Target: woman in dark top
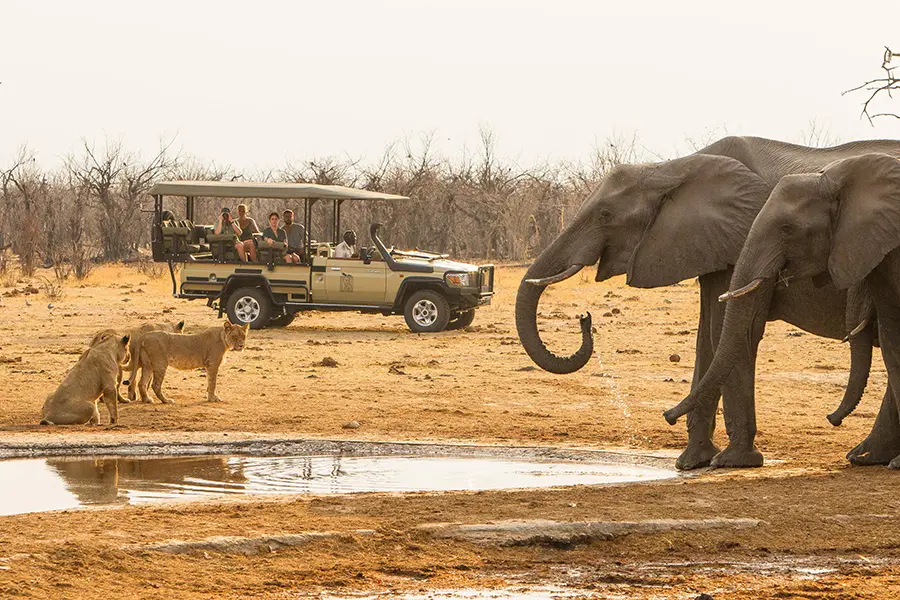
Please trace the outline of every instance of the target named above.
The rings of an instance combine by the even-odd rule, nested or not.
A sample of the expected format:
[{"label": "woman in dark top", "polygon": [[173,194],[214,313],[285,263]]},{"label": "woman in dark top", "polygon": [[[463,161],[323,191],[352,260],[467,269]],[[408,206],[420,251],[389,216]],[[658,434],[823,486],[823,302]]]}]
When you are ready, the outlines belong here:
[{"label": "woman in dark top", "polygon": [[[285,230],[279,227],[279,214],[273,211],[269,216],[269,222],[270,226],[265,229],[262,234],[262,243],[272,247],[273,242],[281,242],[286,244],[287,240],[287,236]],[[287,263],[299,263],[299,257],[291,253],[286,253],[284,258]]]}]

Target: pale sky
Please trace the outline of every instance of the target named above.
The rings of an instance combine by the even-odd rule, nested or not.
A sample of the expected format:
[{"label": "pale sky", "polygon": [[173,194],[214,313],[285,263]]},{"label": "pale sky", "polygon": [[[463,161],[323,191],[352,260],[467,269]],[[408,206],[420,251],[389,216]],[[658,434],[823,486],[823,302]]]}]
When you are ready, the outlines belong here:
[{"label": "pale sky", "polygon": [[[202,159],[241,168],[282,167],[288,160],[333,155],[375,160],[390,142],[432,131],[441,152],[452,157],[477,146],[478,128],[485,125],[494,131],[502,155],[524,163],[586,158],[593,146],[616,134],[635,135],[646,150],[668,157],[687,151],[686,137],[706,139],[710,131],[798,141],[812,119],[839,140],[900,136],[900,121],[884,118],[873,127],[859,117],[863,94],[841,96],[841,92],[878,75],[884,45],[900,50],[900,4],[894,1],[841,2],[803,1],[710,2],[563,0],[428,0],[228,1],[156,0],[152,2],[0,0],[0,169],[25,142],[46,166],[54,166],[82,140],[122,139],[128,148],[152,154],[162,137],[177,139],[174,146]],[[884,107],[900,113],[900,98]]]}]

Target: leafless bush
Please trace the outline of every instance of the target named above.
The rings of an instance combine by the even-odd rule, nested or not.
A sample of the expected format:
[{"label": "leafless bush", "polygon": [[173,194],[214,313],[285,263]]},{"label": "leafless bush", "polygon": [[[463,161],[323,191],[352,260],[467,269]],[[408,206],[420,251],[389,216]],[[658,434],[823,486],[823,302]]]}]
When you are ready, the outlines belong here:
[{"label": "leafless bush", "polygon": [[135,267],[139,273],[152,279],[156,279],[160,278],[165,274],[166,270],[163,264],[155,262],[147,258],[142,258],[135,262]]},{"label": "leafless bush", "polygon": [[40,277],[41,281],[40,288],[45,298],[51,301],[58,301],[64,297],[65,293],[64,281],[58,278],[52,279],[45,277]]}]

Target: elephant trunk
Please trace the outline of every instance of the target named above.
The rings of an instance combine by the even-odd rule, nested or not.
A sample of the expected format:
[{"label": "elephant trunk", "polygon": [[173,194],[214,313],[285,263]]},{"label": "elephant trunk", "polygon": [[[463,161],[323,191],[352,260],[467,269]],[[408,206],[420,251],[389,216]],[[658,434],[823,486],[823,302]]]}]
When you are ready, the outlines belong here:
[{"label": "elephant trunk", "polygon": [[566,357],[557,356],[548,349],[541,339],[537,326],[537,311],[539,300],[546,286],[545,281],[560,281],[575,274],[581,269],[581,265],[573,265],[559,274],[541,278],[532,277],[521,282],[517,296],[515,313],[517,332],[523,346],[530,358],[544,370],[557,374],[568,374],[579,370],[589,361],[593,351],[592,323],[590,312],[580,317],[582,340],[581,345],[575,353]]},{"label": "elephant trunk", "polygon": [[[713,360],[700,382],[696,382],[689,395],[676,406],[664,412],[664,416],[669,424],[675,424],[680,416],[686,414],[698,406],[712,401],[741,357],[749,354],[756,319],[764,313],[775,284],[775,278],[785,260],[770,247],[754,245],[751,234],[735,269],[731,282],[730,291],[720,296],[720,301],[728,301],[723,327]],[[754,247],[760,248],[759,252],[752,251]]]},{"label": "elephant trunk", "polygon": [[825,418],[834,426],[840,426],[845,418],[855,410],[859,403],[866,387],[870,370],[873,351],[874,333],[874,325],[870,322],[856,335],[851,334],[849,341],[851,349],[851,363],[850,374],[847,387],[839,407]]}]

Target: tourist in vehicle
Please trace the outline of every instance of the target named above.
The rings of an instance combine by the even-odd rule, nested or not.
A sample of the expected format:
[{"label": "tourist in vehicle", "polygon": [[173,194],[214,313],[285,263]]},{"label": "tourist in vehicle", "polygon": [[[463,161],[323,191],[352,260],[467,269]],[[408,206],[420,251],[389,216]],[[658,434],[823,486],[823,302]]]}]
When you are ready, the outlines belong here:
[{"label": "tourist in vehicle", "polygon": [[358,258],[359,256],[356,246],[357,240],[356,232],[352,230],[344,231],[342,242],[335,247],[334,258]]},{"label": "tourist in vehicle", "polygon": [[[244,241],[244,231],[239,224],[239,222],[231,216],[231,209],[226,206],[222,211],[216,224],[215,232],[217,236],[231,229],[238,238],[234,244],[234,248],[242,261],[247,262],[248,253],[252,262],[256,262],[256,246],[253,242],[253,235],[251,231],[249,241]],[[243,206],[245,216],[247,213],[247,207],[242,204],[238,207],[238,213],[240,213],[240,207]],[[258,232],[260,230],[253,219],[249,219]]]},{"label": "tourist in vehicle", "polygon": [[259,234],[260,230],[255,220],[248,216],[248,209],[246,205],[242,203],[236,207],[238,215],[237,222],[241,229],[240,240],[244,247],[245,252],[249,253],[250,261],[257,262],[257,255],[256,246],[254,242],[253,233]]},{"label": "tourist in vehicle", "polygon": [[284,227],[283,226],[287,239],[288,253],[296,256],[296,261],[299,265],[300,259],[303,256],[306,244],[306,235],[305,228],[301,225],[294,222],[294,214],[292,210],[288,209],[283,212]]},{"label": "tourist in vehicle", "polygon": [[[285,230],[279,227],[279,215],[276,211],[269,214],[269,226],[262,233],[262,243],[271,247],[276,242],[281,242],[287,244],[287,238]],[[299,256],[285,252],[284,259],[287,263],[299,263]]]}]

